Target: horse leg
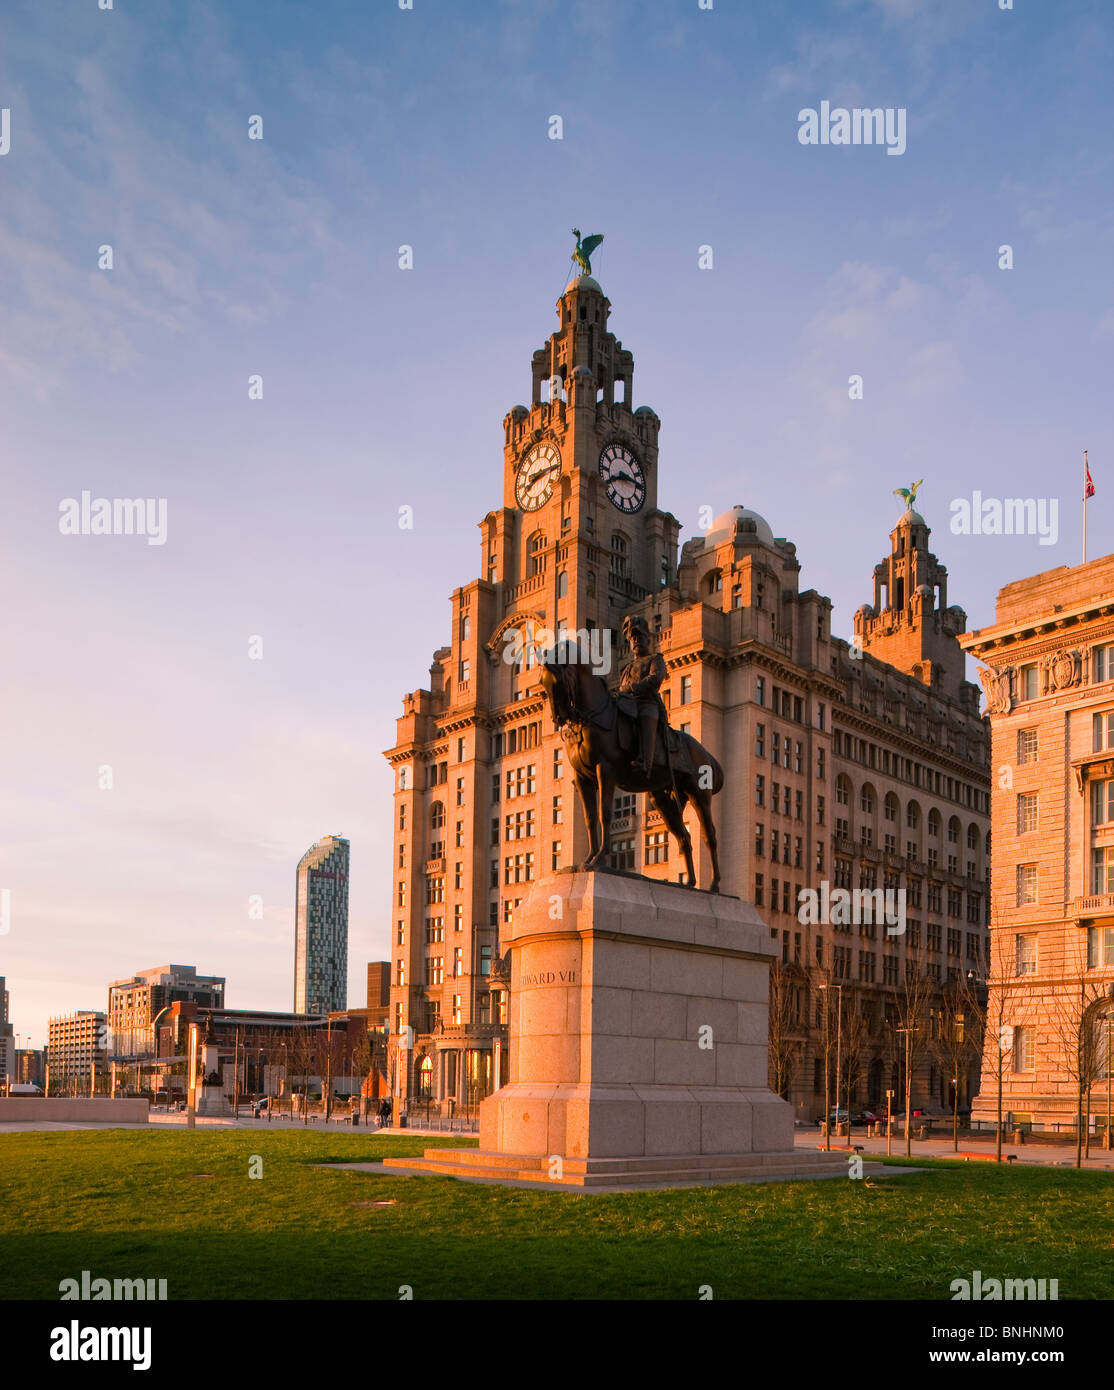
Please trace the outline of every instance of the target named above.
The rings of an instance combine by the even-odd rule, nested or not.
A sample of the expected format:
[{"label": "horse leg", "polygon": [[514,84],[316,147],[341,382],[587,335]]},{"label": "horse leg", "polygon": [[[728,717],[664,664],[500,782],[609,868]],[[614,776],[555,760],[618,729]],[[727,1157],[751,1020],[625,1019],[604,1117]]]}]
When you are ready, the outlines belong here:
[{"label": "horse leg", "polygon": [[615,778],[608,760],[602,760],[597,766],[597,772],[601,841],[597,860],[602,860],[608,855],[610,848],[610,834],[615,785]]},{"label": "horse leg", "polygon": [[709,891],[718,893],[720,884],[720,869],[718,857],[718,845],[717,836],[711,812],[711,795],[705,791],[693,799],[705,844],[708,848],[712,865],[713,876]]},{"label": "horse leg", "polygon": [[589,838],[589,851],[584,863],[584,868],[592,868],[599,856],[600,833],[599,828],[598,791],[595,777],[589,774],[578,774],[576,781]]},{"label": "horse leg", "polygon": [[651,792],[651,797],[681,849],[686,864],[687,878],[687,886],[694,889],[696,885],[691,839],[683,820],[683,803],[668,789]]}]

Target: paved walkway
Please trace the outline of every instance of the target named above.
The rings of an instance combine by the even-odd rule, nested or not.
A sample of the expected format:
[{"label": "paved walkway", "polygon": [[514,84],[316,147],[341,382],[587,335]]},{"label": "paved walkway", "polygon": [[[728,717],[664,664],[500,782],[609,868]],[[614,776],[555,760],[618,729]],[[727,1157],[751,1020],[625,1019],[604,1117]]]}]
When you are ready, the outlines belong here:
[{"label": "paved walkway", "polygon": [[[1041,1166],[1075,1167],[1075,1145],[1027,1142],[1018,1146],[1004,1141],[1002,1147],[1003,1162],[1012,1154],[1016,1162]],[[956,1156],[950,1132],[939,1137],[925,1140],[912,1139],[911,1150],[913,1157],[930,1157],[955,1160]],[[994,1161],[995,1143],[993,1136],[965,1136],[961,1133],[959,1140],[959,1157],[968,1154],[986,1156],[972,1161]],[[850,1143],[863,1149],[865,1155],[886,1155],[886,1138],[868,1138],[853,1130]],[[1114,1153],[1105,1151],[1092,1143],[1090,1159],[1083,1160],[1083,1167],[1114,1171]],[[797,1130],[795,1137],[795,1146],[814,1149],[823,1144],[818,1126],[816,1130]],[[892,1144],[893,1157],[905,1157],[905,1140],[895,1133]],[[832,1136],[832,1148],[846,1149],[849,1140]]]}]

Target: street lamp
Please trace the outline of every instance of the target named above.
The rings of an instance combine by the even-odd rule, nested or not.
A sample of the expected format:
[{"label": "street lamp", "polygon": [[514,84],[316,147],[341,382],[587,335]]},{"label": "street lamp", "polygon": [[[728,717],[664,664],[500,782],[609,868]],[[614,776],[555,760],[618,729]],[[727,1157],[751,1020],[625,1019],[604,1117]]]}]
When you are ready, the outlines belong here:
[{"label": "street lamp", "polygon": [[910,1127],[911,1117],[911,1091],[910,1087],[911,1065],[911,1035],[918,1029],[906,1027],[895,1029],[896,1033],[905,1034],[905,1131],[906,1157],[911,1156],[911,1131]]},{"label": "street lamp", "polygon": [[[826,982],[817,987],[823,991],[831,987],[837,990],[837,1047],[836,1070],[836,1103],[837,1127],[838,1133],[838,1120],[840,1089],[841,1052],[842,994],[842,984],[831,986]],[[847,1137],[850,1144],[850,1126],[849,1097],[848,1093],[848,1122]],[[826,1113],[826,1124],[830,1128],[830,1119]],[[827,1024],[827,1008],[825,1014]],[[826,1094],[826,1107],[828,1102]],[[828,1146],[830,1150],[830,1141]]]}]

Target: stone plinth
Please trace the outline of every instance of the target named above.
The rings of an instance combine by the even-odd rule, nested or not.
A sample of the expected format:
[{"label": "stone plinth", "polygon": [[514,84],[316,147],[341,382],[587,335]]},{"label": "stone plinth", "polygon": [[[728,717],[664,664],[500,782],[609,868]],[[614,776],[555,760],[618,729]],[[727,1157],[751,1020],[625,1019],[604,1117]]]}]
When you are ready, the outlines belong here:
[{"label": "stone plinth", "polygon": [[480,1151],[430,1151],[424,1160],[386,1160],[391,1167],[591,1186],[657,1182],[708,1182],[833,1169],[832,1156],[794,1153],[792,1107],[768,1090],[768,976],[774,948],[768,929],[750,903],[632,876],[566,870],[538,883],[503,935],[511,957],[509,1083],[480,1106]]}]

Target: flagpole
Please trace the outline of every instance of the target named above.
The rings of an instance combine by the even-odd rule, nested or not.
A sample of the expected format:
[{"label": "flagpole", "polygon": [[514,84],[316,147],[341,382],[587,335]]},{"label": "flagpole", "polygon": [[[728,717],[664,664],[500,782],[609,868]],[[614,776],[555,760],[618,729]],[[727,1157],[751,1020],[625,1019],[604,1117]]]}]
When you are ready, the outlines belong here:
[{"label": "flagpole", "polygon": [[1083,514],[1083,563],[1087,563],[1087,511],[1089,468],[1088,463],[1088,451],[1084,449],[1085,478],[1084,483]]}]

